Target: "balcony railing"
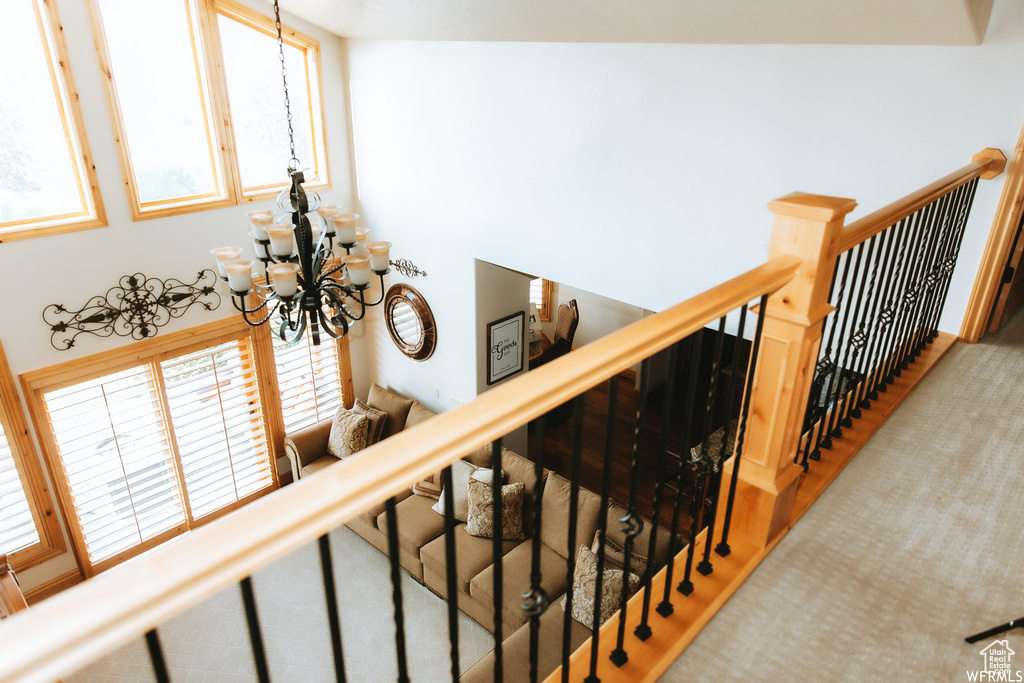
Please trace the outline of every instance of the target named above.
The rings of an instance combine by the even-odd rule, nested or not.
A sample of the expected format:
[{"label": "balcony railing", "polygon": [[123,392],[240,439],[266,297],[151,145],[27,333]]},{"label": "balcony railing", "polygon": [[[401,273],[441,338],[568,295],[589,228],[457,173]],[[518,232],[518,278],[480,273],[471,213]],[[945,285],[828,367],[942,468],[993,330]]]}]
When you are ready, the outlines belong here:
[{"label": "balcony railing", "polygon": [[[808,398],[820,390],[813,380],[823,331],[846,313],[828,304],[837,263],[844,270],[851,259],[842,252],[882,232],[859,221],[844,232],[843,217],[856,205],[852,200],[795,194],[771,203],[776,217],[768,263],[499,386],[467,404],[396,435],[223,518],[101,574],[0,624],[0,681],[51,680],[74,671],[131,639],[145,638],[157,681],[173,678],[160,644],[159,625],[234,583],[241,591],[257,679],[270,680],[272,666],[261,630],[252,578],[255,571],[317,540],[326,612],[337,680],[347,679],[339,603],[329,532],[379,505],[391,570],[392,604],[379,606],[393,613],[398,680],[409,680],[402,573],[410,564],[409,549],[401,546],[401,500],[412,484],[441,470],[444,485],[443,572],[422,581],[448,600],[451,679],[459,679],[460,546],[452,480],[456,462],[486,446],[492,472],[505,471],[530,490],[522,550],[510,550],[497,532],[484,542],[490,548],[489,607],[469,614],[493,634],[495,651],[479,664],[486,680],[521,680],[510,667],[523,666],[529,680],[655,680],[788,529],[803,468],[796,459],[799,445],[807,442]],[[881,327],[877,317],[907,276],[888,268],[901,243],[912,243],[905,229],[879,239],[870,262],[877,276],[857,281],[871,314],[854,314],[855,325]],[[885,376],[862,356],[889,360],[928,334],[937,320],[934,301],[905,326],[912,336],[879,336],[845,375],[858,381]],[[578,648],[573,635],[577,561],[597,526],[595,593],[589,628]],[[568,513],[551,521],[543,487],[557,481],[545,468],[556,463],[549,436],[562,415],[571,415],[566,478]],[[943,269],[963,230],[957,227],[908,251],[934,255],[913,273]],[[629,434],[621,434],[620,374],[640,364]],[[529,472],[517,475],[504,448],[526,429],[534,443]],[[615,594],[605,585],[609,538],[622,538],[620,586]],[[596,439],[599,451],[593,488],[583,487],[584,437]],[[504,528],[503,481],[496,475],[490,481],[491,526]],[[596,394],[608,401],[595,415],[605,433],[595,435],[585,402]],[[846,404],[870,392],[870,385],[855,384],[838,390]],[[629,595],[630,574],[647,552],[635,595]],[[610,595],[617,609],[602,625],[601,596]],[[991,158],[973,165],[974,178],[1001,166]],[[529,570],[510,575],[514,551],[521,555]],[[662,568],[653,560],[667,535],[669,551]],[[902,206],[890,223],[914,226]],[[558,614],[556,585],[565,590],[566,613]],[[607,519],[614,504],[624,510],[615,529]],[[522,593],[522,607],[507,605],[514,592]],[[525,643],[512,662],[513,637]]]}]

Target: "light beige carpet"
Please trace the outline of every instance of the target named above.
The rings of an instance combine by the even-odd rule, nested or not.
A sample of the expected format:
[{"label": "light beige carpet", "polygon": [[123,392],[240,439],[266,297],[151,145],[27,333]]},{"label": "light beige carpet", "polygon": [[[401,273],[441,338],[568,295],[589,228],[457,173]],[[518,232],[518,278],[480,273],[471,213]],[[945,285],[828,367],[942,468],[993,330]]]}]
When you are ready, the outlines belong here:
[{"label": "light beige carpet", "polygon": [[[963,637],[1024,615],[1024,335],[1024,315],[1018,315],[1002,332],[978,345],[957,344],[815,504],[667,672],[661,681],[969,681],[968,673],[986,666],[981,651],[991,640],[968,646]],[[1003,635],[1012,651],[1010,681],[1024,668],[1024,628]]]},{"label": "light beige carpet", "polygon": [[[258,571],[253,577],[254,592],[272,680],[279,682],[306,683],[334,681],[333,657],[329,637],[319,558],[315,542]],[[347,678],[351,683],[392,682],[397,679],[391,588],[387,558],[344,526],[331,533]],[[163,625],[159,631],[171,678],[174,682],[251,683],[256,677],[239,588],[232,586]],[[451,681],[446,603],[402,571],[402,584],[410,678],[414,681]],[[69,683],[100,683],[154,681],[153,672],[143,638],[138,638],[65,680]],[[460,612],[460,665],[464,671],[493,648],[493,635]]]}]

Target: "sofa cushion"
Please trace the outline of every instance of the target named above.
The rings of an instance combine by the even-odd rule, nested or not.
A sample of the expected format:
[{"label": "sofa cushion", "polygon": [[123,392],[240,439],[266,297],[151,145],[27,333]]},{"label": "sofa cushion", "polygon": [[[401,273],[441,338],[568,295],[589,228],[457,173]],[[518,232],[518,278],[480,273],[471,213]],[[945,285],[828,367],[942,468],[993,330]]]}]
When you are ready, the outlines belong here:
[{"label": "sofa cushion", "polygon": [[[530,591],[531,578],[532,542],[523,542],[504,556],[502,571],[503,622],[510,627],[517,626],[528,619],[522,608],[523,600],[522,595]],[[566,561],[561,555],[544,544],[539,543],[540,555],[541,587],[552,601],[565,590],[567,585],[566,576],[567,567]],[[485,604],[493,604],[494,594],[494,566],[488,566],[470,581],[469,592],[474,599]]]},{"label": "sofa cushion", "polygon": [[[608,538],[608,545],[605,550],[605,558],[610,566],[619,568],[623,566],[623,551],[625,543],[625,533],[619,520],[625,517],[628,513],[626,509],[614,504],[609,504],[606,521]],[[641,574],[646,567],[637,565],[637,555],[646,563],[649,555],[652,524],[645,520],[641,532],[634,540],[631,558],[631,570]],[[651,568],[654,573],[667,563],[670,549],[670,531],[659,524],[655,542],[655,550],[653,554],[654,563]],[[677,545],[677,550],[684,546],[680,541]]]},{"label": "sofa cushion", "polygon": [[[386,510],[386,503],[382,501],[371,506],[359,514],[359,516],[369,522],[372,527],[376,528],[377,524],[377,518]],[[395,497],[396,503],[399,503],[412,495],[411,491],[406,490],[398,493]]]},{"label": "sofa cushion", "polygon": [[[588,628],[592,628],[596,597],[597,557],[587,546],[580,546],[577,556],[573,579],[573,601],[571,611],[571,616]],[[624,582],[622,569],[604,569],[599,616],[599,624],[604,624],[620,606]],[[627,600],[640,588],[640,578],[630,571],[627,593]],[[562,611],[566,610],[567,595],[561,601]]]},{"label": "sofa cushion", "polygon": [[436,416],[436,414],[428,409],[419,402],[414,400],[406,418],[404,429],[408,429],[428,420]]},{"label": "sofa cushion", "polygon": [[371,387],[367,402],[369,406],[385,412],[387,416],[382,438],[387,438],[401,431],[405,426],[407,416],[414,402],[375,383]]},{"label": "sofa cushion", "polygon": [[[411,553],[418,559],[422,547],[442,534],[444,530],[444,519],[430,512],[430,500],[419,496],[410,496],[396,504],[396,513],[398,528],[399,547]],[[379,514],[376,521],[377,527],[386,537],[388,533],[387,515],[386,511]]]},{"label": "sofa cushion", "polygon": [[[470,536],[463,524],[455,527],[454,533],[456,552],[456,566],[457,586],[460,592],[468,594],[470,590],[470,581],[493,563],[492,539]],[[424,565],[443,575],[446,570],[445,539],[443,534],[420,549],[420,557]],[[502,554],[506,554],[519,544],[515,541],[502,541]]]},{"label": "sofa cushion", "polygon": [[308,476],[320,471],[325,468],[340,461],[339,459],[331,455],[325,455],[301,468],[301,476],[303,477]]},{"label": "sofa cushion", "polygon": [[583,488],[578,488],[577,509],[577,524],[575,538],[569,546],[568,541],[568,524],[570,516],[571,486],[569,481],[555,473],[551,473],[547,477],[542,496],[541,541],[568,559],[570,547],[577,549],[581,545],[590,544],[597,529],[600,512],[600,496]]},{"label": "sofa cushion", "polygon": [[[494,504],[492,484],[486,484],[472,477],[469,482],[467,533],[473,536],[492,538],[494,534]],[[501,487],[502,518],[501,537],[506,540],[520,540],[524,539],[522,527],[522,509],[525,487],[522,482],[505,485]]]},{"label": "sofa cushion", "polygon": [[[522,456],[502,446],[501,460],[503,472],[507,483],[524,483],[523,530],[525,538],[531,538],[532,528],[534,497],[537,486],[534,463]],[[549,470],[543,469],[540,485],[542,490],[544,483],[544,478],[549,474]],[[491,446],[489,445],[485,447],[490,455]],[[492,463],[488,454],[487,462],[488,466]]]},{"label": "sofa cushion", "polygon": [[[556,670],[561,664],[562,636],[564,624],[564,613],[558,609],[550,607],[539,619],[539,644],[537,664],[538,680],[543,680]],[[502,642],[503,681],[530,681],[530,625],[523,625]],[[494,652],[491,651],[461,675],[459,683],[490,683],[494,681]],[[570,618],[570,653],[579,648],[590,636],[591,632],[578,622]]]},{"label": "sofa cushion", "polygon": [[328,442],[328,453],[336,458],[343,459],[363,449],[367,444],[368,418],[364,415],[360,415],[341,406],[335,414]]},{"label": "sofa cushion", "polygon": [[[477,477],[482,481],[490,482],[491,470],[485,470],[462,460],[455,460],[451,466],[452,492],[454,508],[453,515],[457,521],[466,522],[468,518],[468,483],[471,477]],[[443,516],[445,512],[445,493],[442,487],[438,501],[431,507],[437,514]]]},{"label": "sofa cushion", "polygon": [[371,407],[357,399],[351,411],[366,416],[368,420],[366,446],[370,446],[381,440],[387,418],[387,414],[383,411]]}]

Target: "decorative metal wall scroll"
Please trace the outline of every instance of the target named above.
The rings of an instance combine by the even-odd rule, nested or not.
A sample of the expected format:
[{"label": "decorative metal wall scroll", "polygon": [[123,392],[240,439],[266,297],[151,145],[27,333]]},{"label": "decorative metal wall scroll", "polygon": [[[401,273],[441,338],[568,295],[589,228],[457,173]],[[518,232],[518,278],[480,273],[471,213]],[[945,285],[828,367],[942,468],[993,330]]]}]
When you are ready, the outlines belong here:
[{"label": "decorative metal wall scroll", "polygon": [[390,265],[395,267],[400,272],[407,277],[424,276],[425,278],[428,274],[424,271],[421,271],[417,266],[407,259],[399,259],[398,261],[390,260]]},{"label": "decorative metal wall scroll", "polygon": [[78,335],[88,333],[105,338],[115,334],[140,340],[157,335],[158,328],[181,316],[192,306],[197,304],[208,310],[215,310],[222,301],[214,287],[218,280],[217,274],[207,269],[199,272],[194,283],[188,284],[173,278],[163,280],[147,277],[140,273],[121,277],[118,285],[107,291],[105,295],[92,297],[79,311],[72,311],[61,304],[50,304],[43,310],[43,319],[52,331],[51,344],[56,350],[67,350],[73,346]]}]

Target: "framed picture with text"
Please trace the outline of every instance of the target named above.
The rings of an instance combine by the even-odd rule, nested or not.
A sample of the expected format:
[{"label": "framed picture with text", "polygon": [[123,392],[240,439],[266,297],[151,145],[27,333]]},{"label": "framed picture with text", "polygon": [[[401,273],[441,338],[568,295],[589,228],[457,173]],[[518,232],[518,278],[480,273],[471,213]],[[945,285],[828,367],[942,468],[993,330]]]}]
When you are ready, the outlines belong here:
[{"label": "framed picture with text", "polygon": [[487,357],[487,384],[491,385],[523,370],[525,364],[524,343],[525,321],[525,312],[521,311],[488,324],[486,337],[488,346]]}]

